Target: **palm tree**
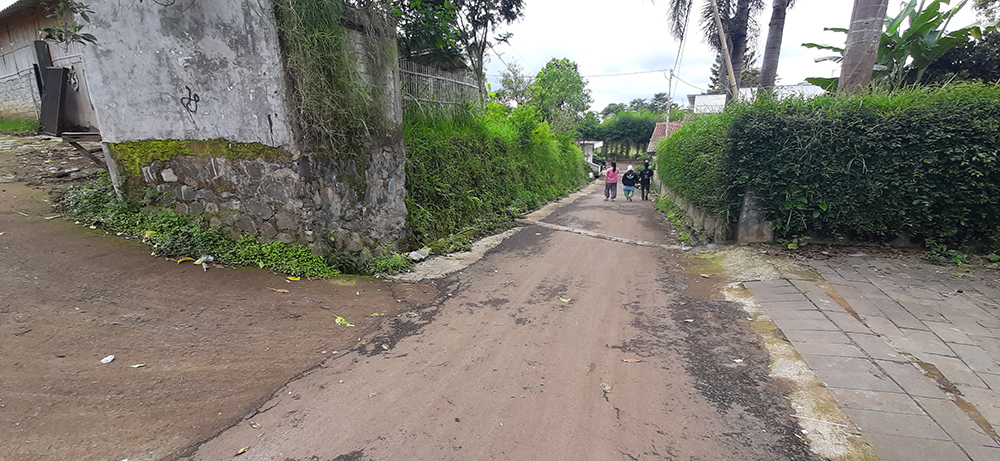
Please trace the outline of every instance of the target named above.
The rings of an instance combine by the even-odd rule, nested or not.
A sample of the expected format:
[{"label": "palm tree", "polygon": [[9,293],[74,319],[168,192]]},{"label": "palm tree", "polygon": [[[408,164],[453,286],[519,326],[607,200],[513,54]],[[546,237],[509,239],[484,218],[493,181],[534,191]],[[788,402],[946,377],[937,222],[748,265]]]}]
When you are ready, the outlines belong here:
[{"label": "palm tree", "polygon": [[867,88],[872,76],[872,70],[876,61],[883,27],[885,21],[888,0],[855,0],[843,59],[838,87],[838,91],[855,93]]},{"label": "palm tree", "polygon": [[772,15],[769,24],[763,59],[759,84],[759,88],[763,91],[772,92],[774,87],[780,52],[787,9],[792,6],[793,0],[773,0],[772,7]]},{"label": "palm tree", "polygon": [[[741,81],[742,66],[737,64],[744,62],[744,56],[748,47],[753,45],[759,34],[759,27],[753,17],[763,8],[763,0],[717,0],[717,5],[722,25],[722,35],[725,36],[729,51],[730,62],[736,64],[733,69],[735,81]],[[669,27],[672,34],[675,38],[683,38],[687,31],[687,20],[692,7],[693,0],[670,0],[669,11]],[[701,11],[700,20],[702,30],[709,45],[719,54],[723,54],[723,45],[715,22],[710,2],[706,2]]]}]

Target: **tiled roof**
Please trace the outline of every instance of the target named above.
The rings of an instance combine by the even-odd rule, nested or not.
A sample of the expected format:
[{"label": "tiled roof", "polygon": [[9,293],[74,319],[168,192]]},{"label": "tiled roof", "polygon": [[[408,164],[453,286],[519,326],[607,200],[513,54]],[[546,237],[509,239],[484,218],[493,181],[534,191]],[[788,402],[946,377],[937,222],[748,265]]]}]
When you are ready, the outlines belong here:
[{"label": "tiled roof", "polygon": [[651,136],[647,149],[647,153],[656,153],[657,145],[663,138],[671,135],[681,127],[682,123],[680,122],[658,122]]},{"label": "tiled roof", "polygon": [[37,5],[40,3],[39,0],[18,0],[3,8],[0,11],[0,19],[19,12],[29,7]]}]

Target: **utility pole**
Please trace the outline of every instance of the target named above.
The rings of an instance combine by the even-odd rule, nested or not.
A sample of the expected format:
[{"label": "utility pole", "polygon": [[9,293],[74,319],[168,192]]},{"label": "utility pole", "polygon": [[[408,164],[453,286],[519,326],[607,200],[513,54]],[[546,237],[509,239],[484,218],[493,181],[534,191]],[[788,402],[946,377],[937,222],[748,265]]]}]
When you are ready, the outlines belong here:
[{"label": "utility pole", "polygon": [[727,93],[726,103],[727,107],[731,103],[733,99],[738,97],[739,91],[738,82],[736,81],[728,45],[722,24],[716,0],[710,0],[714,19],[721,44],[723,59],[727,70],[730,90]]}]

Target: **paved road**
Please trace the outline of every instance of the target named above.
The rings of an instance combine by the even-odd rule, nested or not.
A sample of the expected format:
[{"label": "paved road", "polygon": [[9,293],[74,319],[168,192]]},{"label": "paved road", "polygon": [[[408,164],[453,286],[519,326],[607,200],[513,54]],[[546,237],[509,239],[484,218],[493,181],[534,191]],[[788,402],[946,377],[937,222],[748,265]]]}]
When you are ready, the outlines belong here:
[{"label": "paved road", "polygon": [[755,281],[744,284],[831,393],[881,459],[889,461],[951,460],[1000,461],[1000,325],[1000,291],[976,281],[952,276],[948,268],[907,263],[903,261],[859,255],[827,261],[815,261],[811,264],[823,278],[818,281],[792,280]]},{"label": "paved road", "polygon": [[595,184],[537,224],[526,225],[469,268],[437,281],[444,295],[425,309],[395,319],[358,349],[327,360],[324,366],[287,385],[250,417],[201,446],[191,459],[224,460],[245,449],[240,459],[267,460],[336,459],[340,460],[385,459],[572,459],[627,460],[816,459],[802,440],[780,388],[767,376],[768,357],[740,306],[693,295],[699,276],[685,273],[668,223],[650,202],[606,202]]}]

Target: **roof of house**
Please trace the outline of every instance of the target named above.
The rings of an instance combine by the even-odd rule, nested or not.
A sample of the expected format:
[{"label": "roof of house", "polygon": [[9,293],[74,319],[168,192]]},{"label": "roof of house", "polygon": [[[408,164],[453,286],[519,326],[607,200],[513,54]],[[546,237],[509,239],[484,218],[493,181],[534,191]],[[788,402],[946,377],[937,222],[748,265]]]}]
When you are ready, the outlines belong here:
[{"label": "roof of house", "polygon": [[40,0],[18,0],[13,3],[1,9],[0,10],[0,20],[19,13],[29,8],[37,6],[40,4]]},{"label": "roof of house", "polygon": [[657,146],[660,140],[671,135],[681,127],[681,122],[658,122],[655,127],[647,147],[647,153],[651,153],[656,152]]}]

